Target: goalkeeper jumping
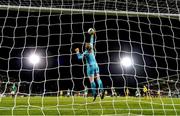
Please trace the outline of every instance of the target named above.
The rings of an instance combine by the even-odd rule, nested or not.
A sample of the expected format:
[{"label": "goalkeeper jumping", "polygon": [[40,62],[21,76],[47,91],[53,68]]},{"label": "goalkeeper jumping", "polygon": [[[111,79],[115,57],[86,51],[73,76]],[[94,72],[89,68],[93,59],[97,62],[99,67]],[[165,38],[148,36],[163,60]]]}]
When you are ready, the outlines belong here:
[{"label": "goalkeeper jumping", "polygon": [[93,47],[95,32],[95,30],[91,28],[88,31],[88,32],[91,36],[90,39],[90,43],[86,43],[85,45],[85,49],[86,49],[82,54],[79,52],[79,48],[77,48],[75,49],[78,59],[82,59],[84,57],[86,59],[87,69],[87,75],[89,79],[91,85],[92,93],[93,97],[94,97],[93,101],[95,101],[97,96],[96,89],[96,85],[94,81],[95,77],[98,84],[99,90],[98,88],[101,99],[105,98],[104,97],[104,93],[102,81],[101,81],[99,73],[99,69],[98,65],[96,61],[94,52]]}]

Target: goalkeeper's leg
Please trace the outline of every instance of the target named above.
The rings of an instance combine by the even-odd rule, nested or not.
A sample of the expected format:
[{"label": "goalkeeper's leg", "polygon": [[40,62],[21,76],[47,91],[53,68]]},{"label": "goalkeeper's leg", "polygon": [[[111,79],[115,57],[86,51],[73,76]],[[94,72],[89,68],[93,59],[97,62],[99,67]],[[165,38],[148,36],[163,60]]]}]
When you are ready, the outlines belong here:
[{"label": "goalkeeper's leg", "polygon": [[96,75],[98,85],[101,98],[102,100],[104,97],[104,95],[105,93],[103,89],[103,84],[101,79],[100,78],[99,74]]},{"label": "goalkeeper's leg", "polygon": [[92,94],[93,98],[94,97],[93,101],[95,101],[97,96],[96,89],[96,85],[94,81],[94,77],[92,76],[89,77],[89,78],[91,86]]}]

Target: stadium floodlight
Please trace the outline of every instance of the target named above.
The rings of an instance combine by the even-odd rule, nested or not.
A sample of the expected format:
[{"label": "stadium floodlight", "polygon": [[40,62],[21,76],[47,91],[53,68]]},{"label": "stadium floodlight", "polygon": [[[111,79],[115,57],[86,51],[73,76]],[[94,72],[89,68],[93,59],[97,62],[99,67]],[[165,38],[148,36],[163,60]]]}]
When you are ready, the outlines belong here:
[{"label": "stadium floodlight", "polygon": [[28,59],[29,59],[29,62],[34,65],[38,64],[40,62],[40,58],[39,55],[35,54],[31,54]]},{"label": "stadium floodlight", "polygon": [[[126,72],[126,68],[128,68],[134,64],[133,61],[134,60],[130,57],[128,56],[125,56],[125,58],[124,56],[120,62],[120,64],[125,68],[124,72],[125,70],[125,74]],[[125,76],[127,84],[127,88],[128,86],[128,76],[126,77],[126,74]]]},{"label": "stadium floodlight", "polygon": [[123,57],[121,61],[120,60],[120,64],[124,67],[127,68],[133,65],[133,59],[127,56],[125,57]]}]

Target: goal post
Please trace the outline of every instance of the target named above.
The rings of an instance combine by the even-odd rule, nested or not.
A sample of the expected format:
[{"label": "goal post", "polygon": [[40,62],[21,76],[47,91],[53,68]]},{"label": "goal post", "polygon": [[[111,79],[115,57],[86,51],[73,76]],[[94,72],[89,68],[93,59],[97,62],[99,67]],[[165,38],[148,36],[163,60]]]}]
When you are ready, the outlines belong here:
[{"label": "goal post", "polygon": [[127,11],[111,10],[91,10],[83,9],[67,8],[61,8],[45,7],[38,7],[32,6],[34,7],[30,6],[29,7],[27,6],[20,6],[4,5],[0,5],[0,10],[7,10],[18,11],[35,12],[44,12],[48,13],[49,12],[59,14],[59,13],[66,14],[87,14],[102,15],[106,15],[121,16],[125,16],[129,15],[127,16],[132,17],[134,16],[135,17],[139,16],[137,17],[156,17],[171,18],[179,20],[180,16],[180,14],[175,14],[163,13],[159,13],[143,12],[139,12]]}]

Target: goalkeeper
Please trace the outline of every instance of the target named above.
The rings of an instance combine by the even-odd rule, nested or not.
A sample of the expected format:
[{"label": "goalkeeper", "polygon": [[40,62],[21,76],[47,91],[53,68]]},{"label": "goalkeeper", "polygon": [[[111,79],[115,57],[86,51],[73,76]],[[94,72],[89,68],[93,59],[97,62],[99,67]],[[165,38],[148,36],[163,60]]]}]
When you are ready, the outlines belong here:
[{"label": "goalkeeper", "polygon": [[104,93],[102,81],[101,81],[99,73],[99,68],[95,58],[94,50],[93,49],[94,37],[95,33],[94,29],[90,28],[88,31],[88,32],[91,36],[90,39],[90,43],[86,43],[85,45],[85,49],[87,49],[82,53],[83,54],[79,53],[79,48],[77,48],[75,49],[78,59],[82,59],[84,57],[86,59],[87,69],[87,75],[89,79],[91,85],[92,93],[93,97],[94,97],[93,101],[95,101],[97,96],[96,89],[96,85],[94,81],[94,79],[95,77],[98,84],[99,89],[97,90],[99,90],[101,99],[105,98],[104,97]]}]

